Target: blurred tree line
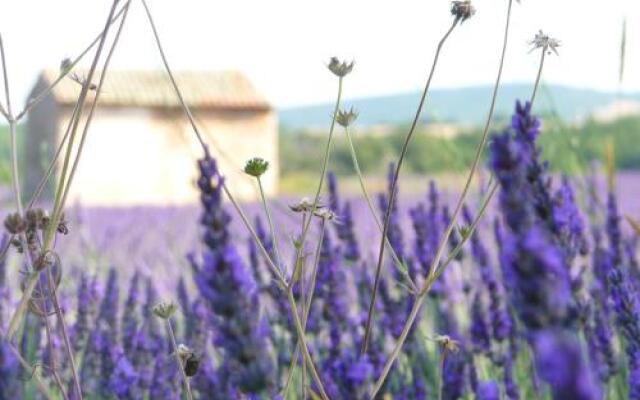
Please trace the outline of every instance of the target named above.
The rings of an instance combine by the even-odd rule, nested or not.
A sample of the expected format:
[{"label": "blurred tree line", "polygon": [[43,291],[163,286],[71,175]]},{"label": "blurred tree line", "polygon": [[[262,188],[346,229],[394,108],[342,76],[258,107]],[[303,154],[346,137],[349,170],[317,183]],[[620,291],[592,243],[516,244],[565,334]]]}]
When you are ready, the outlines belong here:
[{"label": "blurred tree line", "polygon": [[[604,160],[606,146],[610,143],[615,147],[616,165],[618,169],[640,169],[640,117],[623,118],[610,122],[587,121],[579,126],[569,126],[550,116],[543,118],[545,125],[539,142],[543,147],[544,159],[549,161],[553,169],[571,174],[577,172],[595,160]],[[458,135],[448,138],[430,134],[423,130],[416,131],[405,160],[405,171],[414,174],[449,172],[462,172],[467,170],[472,161],[481,136],[481,128],[461,130]],[[389,162],[395,161],[407,132],[407,126],[398,126],[385,134],[357,131],[351,133],[362,171],[366,175],[385,174]],[[313,173],[319,168],[327,138],[326,134],[298,132],[286,132],[280,135],[280,162],[282,175]],[[342,129],[336,129],[331,157],[331,169],[337,173],[347,175],[354,173],[347,139]],[[506,125],[507,121],[493,123],[495,127]]]}]

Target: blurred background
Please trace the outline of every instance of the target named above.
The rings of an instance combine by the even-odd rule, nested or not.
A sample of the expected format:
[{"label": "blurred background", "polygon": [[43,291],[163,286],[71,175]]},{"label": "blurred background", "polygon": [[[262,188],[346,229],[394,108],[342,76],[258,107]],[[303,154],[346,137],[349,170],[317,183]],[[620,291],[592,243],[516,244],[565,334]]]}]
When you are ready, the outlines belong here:
[{"label": "blurred background", "polygon": [[[151,5],[167,55],[174,69],[183,75],[181,83],[192,105],[208,123],[207,136],[243,198],[256,197],[238,173],[247,157],[260,156],[270,160],[273,167],[268,189],[270,196],[307,193],[323,156],[317,149],[325,142],[337,83],[324,67],[331,55],[356,62],[355,70],[345,82],[345,107],[353,106],[361,113],[354,129],[361,166],[371,185],[382,188],[381,178],[396,154],[416,107],[437,41],[449,24],[449,1],[399,1],[394,3],[332,0],[313,5],[281,0],[266,3],[255,1],[216,2],[188,0],[177,3],[154,1]],[[529,42],[540,29],[561,41],[560,56],[547,57],[537,109],[545,118],[546,134],[542,140],[549,160],[556,169],[572,173],[601,158],[606,142],[615,145],[617,168],[629,171],[640,167],[640,145],[636,130],[640,123],[640,55],[640,5],[634,1],[524,0],[514,10],[510,43],[493,128],[502,129],[515,99],[528,97],[537,71],[539,53],[529,53]],[[113,205],[150,204],[181,204],[192,201],[195,170],[187,164],[198,154],[193,147],[180,113],[174,112],[177,102],[161,69],[162,65],[141,4],[134,4],[112,63],[113,76],[107,79],[102,109],[92,129],[94,153],[77,182],[75,199],[88,204]],[[405,175],[449,175],[452,180],[469,165],[485,116],[498,63],[505,3],[497,0],[477,0],[477,14],[451,37],[440,61],[421,126],[408,155]],[[14,104],[23,104],[44,83],[53,79],[61,60],[78,55],[99,31],[111,2],[72,0],[53,2],[26,0],[5,5],[0,21],[6,49]],[[29,116],[39,133],[43,126],[55,126],[44,136],[23,125],[25,158],[32,165],[52,151],[66,122],[65,116],[79,87],[70,81],[50,97],[56,112]],[[344,135],[337,135],[331,169],[344,178],[346,191],[357,189]],[[149,160],[167,159],[164,170],[141,169],[137,157],[141,143],[154,143],[144,153]],[[129,152],[115,164],[99,157],[106,147],[129,141]],[[0,133],[0,184],[8,184],[8,135]],[[141,172],[128,182],[114,178],[134,169]],[[139,186],[140,176],[149,176],[148,186]],[[38,169],[31,168],[32,182],[40,175]],[[131,186],[138,188],[139,195],[129,195]],[[80,70],[89,66],[88,58],[79,65]],[[25,143],[35,135],[35,143]]]}]

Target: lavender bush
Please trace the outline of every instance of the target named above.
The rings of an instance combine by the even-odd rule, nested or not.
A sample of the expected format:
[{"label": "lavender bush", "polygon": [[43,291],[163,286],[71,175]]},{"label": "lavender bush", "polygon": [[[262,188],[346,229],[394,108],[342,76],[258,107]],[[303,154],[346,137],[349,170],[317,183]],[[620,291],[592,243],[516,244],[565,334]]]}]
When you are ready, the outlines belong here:
[{"label": "lavender bush", "polygon": [[[534,113],[534,102],[546,55],[558,49],[560,42],[541,32],[531,44],[541,52],[540,66],[530,99],[517,104],[510,124],[500,132],[489,134],[507,43],[513,1],[508,1],[502,56],[482,140],[460,195],[451,200],[431,181],[424,199],[403,203],[400,198],[399,173],[447,38],[476,12],[470,1],[452,1],[453,21],[438,46],[416,116],[397,161],[389,166],[387,191],[370,198],[358,167],[357,152],[348,135],[358,113],[340,109],[343,80],[354,70],[354,63],[332,58],[327,66],[338,80],[338,93],[318,186],[312,199],[292,201],[286,214],[271,214],[274,203],[263,196],[261,176],[269,172],[267,161],[255,158],[248,161],[244,171],[258,183],[262,204],[251,211],[252,220],[232,193],[175,82],[146,1],[142,0],[164,64],[204,154],[198,161],[200,210],[163,210],[156,218],[178,215],[184,231],[175,231],[166,243],[174,243],[181,237],[189,254],[159,248],[163,243],[145,228],[137,235],[136,243],[121,238],[124,256],[108,268],[95,268],[104,264],[107,242],[85,239],[73,241],[62,236],[79,234],[63,213],[107,68],[129,9],[130,1],[114,1],[103,31],[88,49],[97,48],[90,72],[84,80],[75,77],[83,87],[69,126],[69,142],[62,144],[52,164],[64,153],[62,173],[56,182],[56,197],[50,213],[36,206],[39,193],[24,207],[20,191],[15,147],[12,154],[16,210],[5,214],[5,234],[0,242],[0,398],[88,399],[640,399],[640,271],[637,257],[638,232],[624,230],[611,170],[605,201],[585,190],[581,177],[553,177],[537,142],[543,122]],[[365,201],[343,198],[339,180],[330,171],[331,143],[336,124],[345,129]],[[50,91],[50,87],[18,114],[7,104],[1,108],[14,140],[16,124],[31,107]],[[489,149],[485,170],[491,175],[491,183],[479,187],[475,196],[471,185],[477,170],[481,169],[485,142]],[[108,32],[119,22],[98,83],[92,81]],[[154,266],[168,264],[179,279],[160,280]],[[64,62],[59,79],[64,79],[83,55]],[[131,257],[144,239],[152,246],[148,256]],[[200,225],[199,234],[186,234],[185,221]],[[145,220],[144,210],[133,210],[134,226]],[[74,138],[81,141],[78,152],[73,151]],[[95,91],[93,100],[88,100],[88,90]]]}]

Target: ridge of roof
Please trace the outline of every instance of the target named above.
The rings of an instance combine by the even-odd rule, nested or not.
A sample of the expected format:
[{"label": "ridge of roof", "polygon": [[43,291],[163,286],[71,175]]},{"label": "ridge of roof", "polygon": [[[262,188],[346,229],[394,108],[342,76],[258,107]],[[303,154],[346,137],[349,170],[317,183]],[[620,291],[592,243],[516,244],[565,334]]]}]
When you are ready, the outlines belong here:
[{"label": "ridge of roof", "polygon": [[[254,110],[268,110],[272,108],[263,96],[259,94],[247,77],[238,71],[231,70],[223,71],[183,71],[172,72],[188,105],[192,108]],[[164,70],[108,70],[100,96],[100,104],[106,106],[172,108],[181,106],[168,76]],[[53,89],[51,94],[56,101],[64,105],[75,105],[82,86],[69,77],[61,80]],[[60,73],[58,69],[47,69],[42,72],[39,78],[50,84],[58,78]],[[87,70],[75,70],[71,73],[79,77],[85,77]],[[94,82],[98,82],[101,72],[97,70]]]}]

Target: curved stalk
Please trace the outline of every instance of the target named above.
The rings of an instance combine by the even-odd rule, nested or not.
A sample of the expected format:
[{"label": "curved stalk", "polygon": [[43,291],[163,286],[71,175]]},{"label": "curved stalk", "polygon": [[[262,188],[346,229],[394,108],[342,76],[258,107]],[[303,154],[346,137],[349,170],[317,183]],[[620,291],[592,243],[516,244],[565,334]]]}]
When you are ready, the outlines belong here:
[{"label": "curved stalk", "polygon": [[[64,164],[56,192],[56,196],[52,216],[44,238],[43,253],[51,249],[60,217],[60,202],[64,187],[65,178],[73,146],[73,142],[80,117],[80,112],[73,122]],[[28,276],[26,286],[16,310],[11,318],[7,332],[7,339],[12,340],[16,333],[20,324],[22,321],[27,310],[28,301],[36,285],[39,275],[39,271],[35,271]],[[88,75],[87,80],[83,86],[78,101],[79,109],[82,109],[88,93],[89,85],[92,80],[95,71],[106,40],[107,33],[117,5],[119,0],[114,0],[110,10],[106,25],[90,69]]]},{"label": "curved stalk", "polygon": [[468,233],[450,254],[446,261],[438,271],[435,276],[426,280],[423,290],[418,293],[416,297],[408,318],[391,354],[384,365],[382,373],[375,383],[371,399],[373,400],[378,392],[382,387],[395,361],[399,355],[418,314],[425,298],[435,281],[439,278],[446,268],[455,258],[466,242],[474,233],[481,219],[486,212],[491,201],[497,190],[498,185],[495,181],[488,195],[469,229]]},{"label": "curved stalk", "polygon": [[395,194],[400,171],[412,137],[416,128],[425,103],[440,55],[442,49],[446,41],[459,22],[459,18],[455,18],[451,26],[441,39],[438,45],[426,84],[425,85],[418,107],[411,126],[403,144],[400,156],[395,170],[390,192],[389,199],[382,230],[382,237],[380,245],[373,289],[370,303],[361,352],[362,354],[366,353],[371,332],[375,309],[375,303],[381,277],[384,255],[385,244],[387,237],[391,213],[395,199]]},{"label": "curved stalk", "polygon": [[292,288],[287,288],[287,294],[288,300],[293,314],[295,327],[298,335],[298,340],[300,341],[305,361],[317,386],[323,400],[330,400],[325,390],[319,374],[313,362],[313,360],[309,351],[305,333],[297,310],[297,305],[293,296]]},{"label": "curved stalk", "polygon": [[280,255],[279,247],[275,229],[273,223],[271,215],[267,202],[264,190],[260,176],[256,177],[257,183],[258,181],[259,192],[268,222],[271,236],[273,241],[275,253],[276,263],[280,270],[283,271],[282,259]]},{"label": "curved stalk", "polygon": [[546,53],[547,53],[547,49],[543,47],[539,65],[539,66],[533,90],[533,92],[530,99],[531,106],[533,106],[539,86],[544,65]]},{"label": "curved stalk", "polygon": [[[345,127],[345,131],[350,149],[353,165],[357,175],[363,196],[364,196],[371,214],[381,234],[383,231],[383,226],[377,215],[376,211],[370,196],[366,188],[363,175],[360,168],[352,138],[348,127]],[[408,273],[407,269],[397,255],[391,244],[386,236],[383,236],[385,243],[397,269],[402,273],[409,286],[414,293],[418,291],[418,289],[414,282]]]},{"label": "curved stalk", "polygon": [[[319,181],[312,207],[311,206],[310,215],[314,214],[318,205],[325,177],[329,159],[334,129],[335,129],[336,120],[340,105],[342,95],[343,81],[343,77],[339,77],[338,82],[338,90],[337,97],[334,109],[328,137]],[[296,252],[296,268],[300,261],[304,248],[304,244],[310,227],[311,217],[303,227],[298,248]],[[293,285],[294,279],[292,279],[289,286]],[[296,272],[294,269],[294,275]]]},{"label": "curved stalk", "polygon": [[[446,264],[437,269],[447,243],[468,192],[472,178],[475,174],[487,137],[496,102],[497,94],[501,79],[508,41],[511,13],[513,0],[508,0],[507,15],[504,33],[502,50],[497,78],[494,87],[490,110],[486,122],[481,142],[477,150],[475,158],[463,191],[461,194],[450,222],[441,241],[431,266],[429,274],[423,288],[416,298],[408,319],[390,357],[387,360],[382,374],[376,382],[371,399],[373,399],[382,386],[393,364],[397,358],[406,340],[408,334],[414,323],[420,309],[422,302],[436,278],[445,270]],[[479,213],[473,225],[477,225],[479,219],[485,212]],[[483,207],[485,211],[488,203],[488,200]]]},{"label": "curved stalk", "polygon": [[170,318],[167,318],[166,321],[167,328],[170,338],[178,368],[181,372],[183,383],[185,388],[185,392],[188,400],[193,400],[193,396],[190,385],[190,381],[185,372],[183,364],[178,351],[178,347],[173,329]]},{"label": "curved stalk", "polygon": [[[310,291],[305,307],[303,315],[303,330],[305,330],[313,298],[315,291],[318,268],[319,263],[320,253],[324,239],[326,222],[322,218],[320,235],[316,249],[314,260],[314,266],[312,272],[311,280],[309,289]],[[290,365],[285,385],[282,391],[282,396],[286,399],[293,376],[293,372],[297,363],[300,350],[300,342],[298,339]]]}]

